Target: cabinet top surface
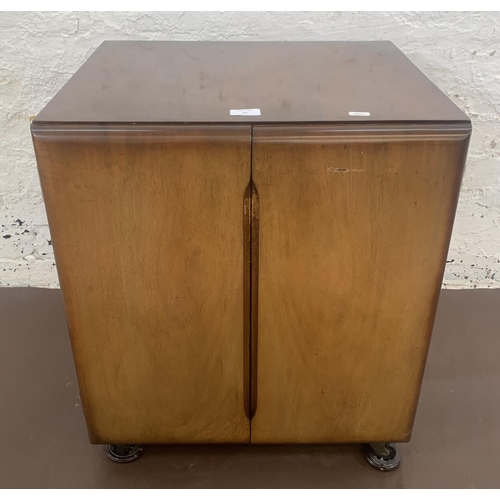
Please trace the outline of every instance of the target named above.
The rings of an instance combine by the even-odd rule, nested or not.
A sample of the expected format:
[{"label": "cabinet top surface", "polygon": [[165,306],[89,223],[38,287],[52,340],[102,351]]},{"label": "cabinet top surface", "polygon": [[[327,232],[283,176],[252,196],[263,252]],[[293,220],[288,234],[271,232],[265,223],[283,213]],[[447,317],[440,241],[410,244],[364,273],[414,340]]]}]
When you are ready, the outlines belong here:
[{"label": "cabinet top surface", "polygon": [[[173,42],[110,41],[103,43],[38,115],[33,123],[320,123],[355,122],[469,122],[467,116],[446,96],[398,49],[390,42]],[[237,112],[249,115],[231,114],[231,110],[260,110]]]}]

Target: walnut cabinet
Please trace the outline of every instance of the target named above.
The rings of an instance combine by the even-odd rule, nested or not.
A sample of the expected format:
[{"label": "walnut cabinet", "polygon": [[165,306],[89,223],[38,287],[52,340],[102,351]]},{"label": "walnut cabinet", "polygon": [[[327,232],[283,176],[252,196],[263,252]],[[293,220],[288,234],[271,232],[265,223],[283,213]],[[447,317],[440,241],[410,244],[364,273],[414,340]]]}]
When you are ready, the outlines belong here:
[{"label": "walnut cabinet", "polygon": [[104,42],[32,122],[33,138],[90,442],[117,445],[132,443],[384,443],[410,440],[471,131],[470,120],[390,42]]}]

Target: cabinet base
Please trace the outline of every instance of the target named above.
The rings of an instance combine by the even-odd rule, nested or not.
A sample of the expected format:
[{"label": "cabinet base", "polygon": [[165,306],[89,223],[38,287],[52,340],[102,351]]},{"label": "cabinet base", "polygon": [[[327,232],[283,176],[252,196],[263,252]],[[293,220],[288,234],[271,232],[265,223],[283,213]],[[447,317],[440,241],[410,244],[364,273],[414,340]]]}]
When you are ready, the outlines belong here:
[{"label": "cabinet base", "polygon": [[[394,443],[367,443],[363,448],[365,457],[369,464],[381,471],[390,471],[396,469],[400,464],[400,457]],[[143,451],[143,445],[119,444],[107,445],[106,452],[109,459],[118,463],[125,463],[133,461],[139,457]]]}]

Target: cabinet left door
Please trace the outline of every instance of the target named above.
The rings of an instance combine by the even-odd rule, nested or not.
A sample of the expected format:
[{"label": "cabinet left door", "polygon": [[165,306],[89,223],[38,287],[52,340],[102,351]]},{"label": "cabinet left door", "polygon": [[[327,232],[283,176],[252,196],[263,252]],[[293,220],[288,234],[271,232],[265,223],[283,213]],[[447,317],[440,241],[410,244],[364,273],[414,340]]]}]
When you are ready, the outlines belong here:
[{"label": "cabinet left door", "polygon": [[250,426],[245,410],[248,405],[247,338],[244,323],[244,194],[250,180],[251,128],[246,126],[51,126],[33,124],[32,131],[44,199],[46,207],[90,441],[96,443],[184,443],[249,442]]}]

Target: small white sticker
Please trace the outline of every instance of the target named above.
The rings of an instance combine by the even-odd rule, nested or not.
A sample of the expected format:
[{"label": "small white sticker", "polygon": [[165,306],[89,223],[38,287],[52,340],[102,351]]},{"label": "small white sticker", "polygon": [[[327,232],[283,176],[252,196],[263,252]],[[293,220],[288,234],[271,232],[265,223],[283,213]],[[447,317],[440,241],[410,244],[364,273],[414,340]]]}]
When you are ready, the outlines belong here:
[{"label": "small white sticker", "polygon": [[370,112],[364,112],[350,111],[349,114],[349,116],[370,116]]},{"label": "small white sticker", "polygon": [[233,116],[258,116],[262,115],[260,109],[256,108],[257,109],[231,109],[230,111],[230,115]]}]

